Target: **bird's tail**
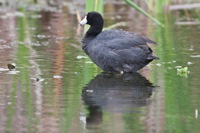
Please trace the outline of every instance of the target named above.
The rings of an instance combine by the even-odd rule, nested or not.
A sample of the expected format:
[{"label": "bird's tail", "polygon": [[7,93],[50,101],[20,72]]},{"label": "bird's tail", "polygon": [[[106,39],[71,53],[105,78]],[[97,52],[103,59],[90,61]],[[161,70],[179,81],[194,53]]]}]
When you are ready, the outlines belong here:
[{"label": "bird's tail", "polygon": [[148,38],[145,38],[146,42],[150,44],[158,44],[156,42]]},{"label": "bird's tail", "polygon": [[158,57],[153,53],[151,54],[146,58],[149,60],[159,60],[161,58]]}]

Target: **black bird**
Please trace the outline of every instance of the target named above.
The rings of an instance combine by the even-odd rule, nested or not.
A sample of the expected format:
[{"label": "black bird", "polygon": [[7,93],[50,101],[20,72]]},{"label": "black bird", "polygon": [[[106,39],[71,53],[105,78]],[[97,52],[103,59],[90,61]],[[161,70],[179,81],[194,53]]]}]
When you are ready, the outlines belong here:
[{"label": "black bird", "polygon": [[153,60],[156,59],[160,59],[154,55],[152,49],[147,45],[148,43],[155,44],[157,43],[145,37],[129,32],[122,30],[108,30],[102,31],[104,23],[104,20],[100,13],[96,12],[89,12],[85,17],[80,23],[80,25],[84,25],[86,24],[91,25],[89,29],[86,33],[82,41],[82,48],[85,52],[91,59],[94,63],[102,69],[107,72],[117,72],[124,73],[137,72],[137,71],[145,66]]}]

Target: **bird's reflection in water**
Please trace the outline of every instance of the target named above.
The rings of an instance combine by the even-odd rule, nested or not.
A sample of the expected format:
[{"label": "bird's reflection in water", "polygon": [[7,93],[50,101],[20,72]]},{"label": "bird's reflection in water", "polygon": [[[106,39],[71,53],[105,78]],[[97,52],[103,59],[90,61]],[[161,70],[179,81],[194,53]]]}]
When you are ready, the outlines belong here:
[{"label": "bird's reflection in water", "polygon": [[131,74],[118,74],[100,73],[100,74],[90,81],[89,84],[84,87],[82,94],[82,98],[89,112],[89,113],[86,120],[87,124],[87,126],[95,125],[99,125],[102,121],[103,113],[104,111],[116,113],[134,113],[134,109],[140,107],[147,105],[149,103],[149,99],[152,94],[153,86],[146,78],[137,73]]}]

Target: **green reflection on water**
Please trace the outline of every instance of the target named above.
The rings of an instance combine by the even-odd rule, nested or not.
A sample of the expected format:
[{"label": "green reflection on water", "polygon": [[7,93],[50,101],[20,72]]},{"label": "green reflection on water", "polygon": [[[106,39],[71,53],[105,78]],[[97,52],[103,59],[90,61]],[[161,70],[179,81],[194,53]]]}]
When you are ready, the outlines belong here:
[{"label": "green reflection on water", "polygon": [[[29,69],[30,65],[29,60],[29,52],[30,52],[28,47],[27,44],[19,44],[26,41],[25,40],[28,38],[27,30],[28,26],[27,24],[28,24],[27,18],[23,17],[18,17],[17,20],[17,27],[19,28],[18,33],[18,42],[20,42],[17,46],[16,52],[15,55],[16,59],[17,69],[19,72],[19,74],[13,76],[14,80],[12,87],[12,92],[10,93],[10,97],[11,105],[9,105],[8,110],[8,117],[6,129],[9,132],[15,132],[13,129],[13,127],[17,125],[19,123],[14,123],[14,117],[16,117],[16,112],[18,112],[19,111],[16,105],[20,103],[24,103],[23,109],[21,110],[24,110],[24,114],[26,117],[26,123],[23,124],[27,127],[29,133],[37,131],[36,130],[36,128],[33,128],[33,121],[34,123],[33,114],[33,104],[31,92],[30,83],[30,79],[29,75],[30,73]],[[25,13],[25,10],[23,9],[19,9],[20,12]],[[17,95],[17,99],[16,97]]]},{"label": "green reflection on water", "polygon": [[[168,14],[168,17],[162,14],[158,14],[158,18],[167,26],[164,28],[157,27],[156,32],[156,38],[160,45],[157,51],[161,59],[162,66],[156,70],[159,75],[158,80],[161,75],[162,79],[162,84],[160,85],[160,89],[164,89],[165,104],[164,109],[165,107],[165,126],[164,128],[165,132],[174,132],[179,133],[194,132],[198,132],[200,128],[196,123],[199,123],[199,119],[195,117],[195,110],[199,108],[199,98],[193,96],[193,90],[195,90],[197,86],[196,84],[200,84],[194,82],[200,76],[196,73],[196,69],[198,66],[200,64],[189,56],[194,53],[189,51],[190,46],[193,46],[197,48],[196,44],[200,42],[199,41],[194,42],[196,36],[191,36],[192,32],[195,32],[193,28],[189,25],[185,26],[174,25],[175,20],[176,18],[172,14]],[[175,66],[187,66],[190,68],[188,69],[194,73],[189,74],[188,78],[180,77],[176,74],[176,70]],[[197,65],[195,66],[188,66],[188,65],[187,62],[191,62],[190,61]],[[200,32],[196,32],[199,36]],[[153,75],[158,75],[157,73]]]},{"label": "green reflection on water", "polygon": [[[8,132],[15,132],[13,127],[14,123],[13,120],[16,115],[16,107],[17,101],[15,97],[17,93],[21,93],[18,98],[23,105],[19,107],[22,108],[24,117],[26,119],[25,128],[30,132],[37,132],[37,126],[43,124],[39,119],[52,117],[56,119],[55,126],[59,132],[79,132],[86,130],[79,120],[80,112],[87,116],[87,110],[81,99],[82,90],[85,85],[98,74],[101,70],[92,63],[86,63],[89,59],[78,60],[75,58],[79,55],[84,55],[82,51],[76,49],[69,45],[70,42],[66,41],[63,48],[66,50],[63,54],[65,59],[63,69],[60,74],[64,77],[58,82],[60,86],[58,89],[57,79],[53,79],[54,71],[60,67],[56,68],[55,65],[54,54],[52,48],[56,45],[34,47],[42,61],[38,60],[38,63],[45,79],[48,83],[47,84],[43,83],[43,88],[42,93],[44,101],[43,104],[44,112],[42,112],[41,116],[36,117],[35,114],[34,95],[31,91],[30,70],[30,64],[29,60],[30,48],[25,44],[18,44],[16,51],[16,63],[20,72],[19,75],[14,75],[14,81],[12,87],[12,91],[9,96],[9,100],[12,104],[8,105],[8,118],[6,126]],[[163,82],[159,86],[164,92],[164,118],[163,123],[165,132],[198,132],[200,128],[198,125],[199,119],[194,116],[196,108],[198,110],[200,106],[199,94],[200,92],[198,88],[200,85],[197,79],[199,78],[198,72],[199,60],[190,58],[190,52],[184,50],[189,48],[189,44],[194,45],[194,47],[198,49],[199,40],[194,41],[194,38],[190,42],[189,39],[193,37],[198,38],[199,32],[197,32],[195,37],[191,32],[186,25],[183,29],[169,26],[175,21],[170,15],[170,20],[163,14],[157,17],[167,26],[164,28],[158,27],[155,32],[156,39],[160,45],[156,46],[156,53],[159,55],[162,66],[153,68],[153,74],[155,82],[159,79]],[[145,121],[140,120],[144,118],[148,112],[148,107],[142,107],[137,109],[143,113],[118,114],[108,112],[103,109],[103,118],[99,132],[115,132],[118,125],[121,126],[120,130],[124,132],[146,132],[146,126]],[[29,37],[42,33],[42,25],[37,21],[20,17],[17,19],[18,23],[18,41],[23,42]],[[177,65],[187,65],[187,61],[191,61],[195,64],[189,67],[191,73],[187,78],[176,76],[176,69],[173,68]],[[37,30],[27,34],[27,29],[32,26],[36,27]],[[170,63],[162,64],[162,62],[171,62],[175,59],[176,63]],[[32,41],[37,41],[37,39],[31,37]],[[44,50],[49,48],[52,51]],[[195,54],[199,54],[197,49]],[[48,122],[48,118],[46,120],[42,122]],[[153,99],[157,101],[161,99]],[[173,69],[168,69],[169,66]]]}]

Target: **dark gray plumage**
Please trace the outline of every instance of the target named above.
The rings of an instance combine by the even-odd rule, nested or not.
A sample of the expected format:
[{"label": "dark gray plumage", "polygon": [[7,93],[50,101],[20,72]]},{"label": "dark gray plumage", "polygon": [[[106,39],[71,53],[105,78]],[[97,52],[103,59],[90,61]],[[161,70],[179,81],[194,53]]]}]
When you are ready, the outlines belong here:
[{"label": "dark gray plumage", "polygon": [[142,68],[155,59],[159,59],[153,53],[153,52],[147,44],[148,43],[155,44],[157,43],[147,38],[140,35],[138,35],[122,30],[106,30],[102,32],[104,22],[102,17],[99,13],[95,12],[89,12],[85,18],[79,23],[82,25],[87,24],[91,25],[89,29],[86,33],[82,41],[82,47],[86,54],[90,57],[92,61],[102,69],[105,71],[110,72],[135,72]]}]

